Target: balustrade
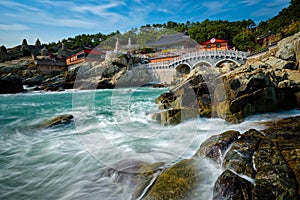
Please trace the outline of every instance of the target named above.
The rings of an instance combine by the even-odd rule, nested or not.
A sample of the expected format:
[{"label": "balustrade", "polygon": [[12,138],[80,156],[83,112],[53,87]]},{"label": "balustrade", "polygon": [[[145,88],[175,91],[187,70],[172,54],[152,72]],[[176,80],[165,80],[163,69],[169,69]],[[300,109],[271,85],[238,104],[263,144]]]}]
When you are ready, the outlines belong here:
[{"label": "balustrade", "polygon": [[[181,55],[177,57],[170,61],[165,62],[149,63],[141,65],[150,68],[154,68],[154,69],[158,67],[164,68],[168,68],[176,64],[180,63],[184,63],[184,62],[197,59],[202,60],[215,59],[220,60],[228,58],[238,61],[247,59],[247,54],[248,53],[239,51],[231,50],[216,50],[206,51],[200,50],[202,51],[197,51],[184,54]],[[220,58],[215,58],[218,57]]]}]

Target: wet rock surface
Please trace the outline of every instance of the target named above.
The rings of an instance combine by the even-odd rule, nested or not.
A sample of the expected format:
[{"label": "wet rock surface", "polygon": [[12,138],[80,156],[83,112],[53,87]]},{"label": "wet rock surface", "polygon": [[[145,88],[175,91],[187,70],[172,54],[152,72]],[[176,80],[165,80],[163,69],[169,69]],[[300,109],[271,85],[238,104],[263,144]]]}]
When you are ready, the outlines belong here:
[{"label": "wet rock surface", "polygon": [[195,183],[197,179],[197,169],[195,165],[195,160],[187,159],[188,160],[183,160],[179,162],[168,168],[160,174],[154,184],[149,190],[143,199],[148,200],[171,199],[175,200],[188,199],[191,197],[191,192]]},{"label": "wet rock surface", "polygon": [[252,183],[242,178],[238,175],[227,169],[222,174],[218,179],[215,184],[214,189],[213,199],[216,200],[227,200],[231,199],[232,200],[236,199],[240,200],[242,199],[247,200],[251,200],[252,198],[252,190],[253,186]]},{"label": "wet rock surface", "polygon": [[225,156],[225,152],[229,147],[240,135],[241,134],[237,131],[227,131],[219,135],[215,135],[209,138],[201,144],[201,145],[199,149],[196,153],[194,157],[198,158],[203,156],[211,159],[220,165],[222,165],[223,157]]},{"label": "wet rock surface", "polygon": [[[242,134],[237,137],[233,137],[231,131],[223,133],[219,137],[213,136],[205,141],[201,146],[195,156],[203,155],[213,160],[216,164],[220,164],[221,152],[227,152],[221,162],[221,166],[225,169],[224,173],[220,176],[215,184],[214,193],[214,199],[299,199],[300,191],[299,185],[300,175],[300,170],[299,166],[300,160],[300,116],[280,120],[276,120],[264,123],[269,127],[261,131],[251,129]],[[232,141],[231,145],[224,145],[227,141]]]},{"label": "wet rock surface", "polygon": [[71,122],[74,117],[72,116],[74,115],[66,114],[64,115],[60,115],[44,122],[39,125],[38,127],[41,128],[50,128],[57,125],[61,125],[66,124]]}]

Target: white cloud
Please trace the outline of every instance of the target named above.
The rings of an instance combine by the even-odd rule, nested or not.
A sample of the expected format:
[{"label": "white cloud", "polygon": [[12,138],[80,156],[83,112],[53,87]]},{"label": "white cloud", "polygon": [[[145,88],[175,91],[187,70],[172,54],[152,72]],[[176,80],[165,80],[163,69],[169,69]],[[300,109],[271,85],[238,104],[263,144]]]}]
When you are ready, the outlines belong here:
[{"label": "white cloud", "polygon": [[259,8],[250,14],[254,17],[263,17],[268,16],[270,18],[278,14],[278,12],[282,10],[283,5],[287,5],[284,7],[287,7],[288,6],[290,1],[288,0],[275,0],[271,2],[266,2],[259,7]]},{"label": "white cloud", "polygon": [[205,12],[204,11],[201,15],[201,17],[207,19],[211,17],[220,15],[220,14],[230,10],[231,9],[227,6],[229,3],[229,1],[227,0],[225,1],[221,1],[223,2],[218,1],[204,2],[201,4],[201,7],[204,8]]},{"label": "white cloud", "polygon": [[8,31],[6,30],[13,31],[27,30],[31,29],[29,27],[21,24],[8,24],[10,25],[6,24],[0,24],[0,30],[3,30]]},{"label": "white cloud", "polygon": [[244,0],[240,2],[242,4],[246,6],[251,6],[259,3],[261,0]]},{"label": "white cloud", "polygon": [[74,19],[70,19],[67,18],[63,19],[51,19],[46,22],[46,23],[50,25],[54,25],[66,27],[71,27],[82,28],[94,26],[96,25],[96,22],[86,21],[87,20]]},{"label": "white cloud", "polygon": [[20,2],[13,1],[1,0],[0,3],[1,6],[9,7],[11,8],[18,9],[26,11],[30,11],[32,12],[39,11],[39,9],[33,6],[28,6],[24,4],[18,3]]}]

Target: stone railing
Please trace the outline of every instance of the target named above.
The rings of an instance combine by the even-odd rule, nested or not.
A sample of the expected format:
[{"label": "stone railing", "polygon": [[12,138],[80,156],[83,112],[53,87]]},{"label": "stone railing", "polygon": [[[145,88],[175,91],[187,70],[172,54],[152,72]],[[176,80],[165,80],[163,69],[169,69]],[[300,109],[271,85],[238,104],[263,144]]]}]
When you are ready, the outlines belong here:
[{"label": "stone railing", "polygon": [[168,61],[153,63],[144,64],[145,67],[154,68],[158,68],[156,67],[163,68],[169,68],[173,65],[175,65],[178,63],[182,63],[189,60],[194,60],[196,59],[200,61],[200,60],[217,59],[215,60],[232,59],[237,61],[242,60],[246,60],[247,58],[247,52],[238,51],[230,50],[213,50],[205,51],[201,50],[203,51],[196,51],[184,54],[184,53],[170,61]]}]

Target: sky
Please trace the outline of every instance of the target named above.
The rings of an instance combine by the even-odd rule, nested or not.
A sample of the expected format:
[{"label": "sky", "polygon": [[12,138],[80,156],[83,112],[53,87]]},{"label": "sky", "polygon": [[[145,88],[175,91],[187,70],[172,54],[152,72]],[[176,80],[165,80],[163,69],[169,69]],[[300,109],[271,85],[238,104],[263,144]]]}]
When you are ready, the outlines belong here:
[{"label": "sky", "polygon": [[184,23],[187,21],[194,22],[198,21],[200,22],[206,19],[213,20],[225,20],[234,21],[246,19],[251,19],[257,23],[271,18],[284,8],[288,7],[290,0],[220,0],[192,0],[190,1],[184,0],[82,0],[64,1],[66,0],[0,0],[0,46],[4,45],[8,48],[21,44],[23,39],[27,39],[28,44],[34,44],[37,38],[43,43],[56,42],[65,38],[72,37],[83,33],[88,34],[102,33],[107,34],[118,30],[122,32],[148,24],[166,23],[169,21]]}]

